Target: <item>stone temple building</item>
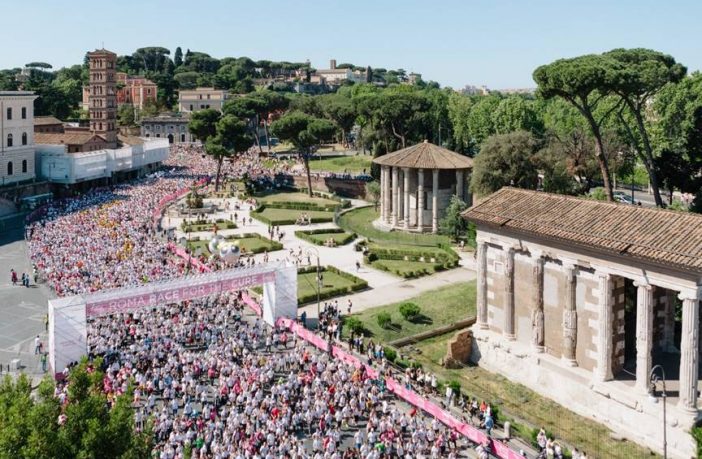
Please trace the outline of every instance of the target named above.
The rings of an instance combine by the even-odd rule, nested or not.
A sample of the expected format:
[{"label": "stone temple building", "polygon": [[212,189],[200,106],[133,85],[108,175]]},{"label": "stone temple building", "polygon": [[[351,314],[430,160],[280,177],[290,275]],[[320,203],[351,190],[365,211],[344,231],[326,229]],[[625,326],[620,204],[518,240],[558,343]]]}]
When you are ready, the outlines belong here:
[{"label": "stone temple building", "polygon": [[695,444],[689,432],[700,416],[698,405],[700,334],[700,300],[702,292],[702,215],[604,202],[505,187],[465,212],[463,217],[477,225],[477,322],[472,328],[474,336],[473,360],[483,367],[521,383],[584,416],[592,417],[623,436],[660,452],[663,448],[662,384],[652,390],[650,373],[655,365],[661,365],[666,377],[668,453],[675,457],[695,457]]},{"label": "stone temple building", "polygon": [[381,217],[374,224],[381,229],[391,230],[396,229],[420,232],[437,232],[440,219],[443,217],[453,194],[469,204],[472,198],[468,193],[468,186],[472,164],[472,159],[425,141],[423,142],[385,155],[372,160],[381,167]]}]

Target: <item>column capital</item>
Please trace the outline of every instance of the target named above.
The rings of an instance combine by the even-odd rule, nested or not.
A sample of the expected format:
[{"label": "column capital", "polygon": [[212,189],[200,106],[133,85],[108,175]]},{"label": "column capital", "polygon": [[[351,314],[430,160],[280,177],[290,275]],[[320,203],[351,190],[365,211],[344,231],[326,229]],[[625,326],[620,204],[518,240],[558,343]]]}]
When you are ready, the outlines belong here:
[{"label": "column capital", "polygon": [[646,281],[636,280],[633,283],[634,286],[638,288],[644,289],[652,292],[653,286]]},{"label": "column capital", "polygon": [[678,293],[678,299],[682,300],[683,301],[698,301],[700,300],[700,296],[698,291],[696,290],[683,290]]}]

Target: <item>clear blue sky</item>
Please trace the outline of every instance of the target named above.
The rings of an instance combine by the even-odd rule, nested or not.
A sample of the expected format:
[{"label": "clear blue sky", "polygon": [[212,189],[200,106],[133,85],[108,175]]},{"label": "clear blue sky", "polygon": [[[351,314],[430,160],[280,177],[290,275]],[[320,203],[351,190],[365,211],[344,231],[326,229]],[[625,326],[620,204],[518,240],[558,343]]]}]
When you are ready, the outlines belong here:
[{"label": "clear blue sky", "polygon": [[56,68],[81,62],[85,52],[103,45],[119,54],[131,53],[138,47],[161,46],[174,50],[178,46],[208,53],[216,58],[248,56],[254,59],[301,61],[309,59],[316,68],[327,68],[329,59],[374,67],[400,68],[421,73],[423,78],[456,88],[469,84],[484,84],[494,89],[535,86],[530,76],[534,68],[557,58],[603,51],[618,47],[648,47],[671,54],[691,70],[702,69],[699,20],[702,16],[702,0],[584,0],[580,1],[560,0],[346,0],[287,0],[189,0],[124,0],[112,1],[0,0],[0,9],[3,13],[2,44],[0,48],[0,68],[19,67],[30,61],[47,61]]}]

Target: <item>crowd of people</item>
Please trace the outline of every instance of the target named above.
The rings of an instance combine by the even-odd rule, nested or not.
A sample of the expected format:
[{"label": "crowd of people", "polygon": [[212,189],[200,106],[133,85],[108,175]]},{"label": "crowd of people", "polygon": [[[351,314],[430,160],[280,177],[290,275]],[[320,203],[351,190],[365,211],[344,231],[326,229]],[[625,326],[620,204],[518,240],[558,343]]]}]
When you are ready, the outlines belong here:
[{"label": "crowd of people", "polygon": [[[148,419],[152,420],[158,456],[162,459],[183,458],[187,449],[193,458],[372,458],[396,457],[457,458],[467,446],[451,429],[397,401],[363,370],[334,359],[298,340],[286,330],[265,326],[260,319],[244,316],[238,296],[233,294],[158,307],[148,311],[102,317],[91,321],[88,328],[88,344],[91,356],[103,356],[105,372],[103,387],[109,399],[126,392],[130,381],[134,382],[133,402],[137,427],[143,427]],[[55,395],[65,403],[67,391],[66,384],[59,384]]]}]

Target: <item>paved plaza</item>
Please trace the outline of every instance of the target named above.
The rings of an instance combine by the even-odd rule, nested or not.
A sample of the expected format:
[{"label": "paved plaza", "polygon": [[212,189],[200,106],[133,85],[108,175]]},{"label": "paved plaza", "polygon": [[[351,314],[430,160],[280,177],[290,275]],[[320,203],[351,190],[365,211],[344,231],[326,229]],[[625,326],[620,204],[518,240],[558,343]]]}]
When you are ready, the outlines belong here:
[{"label": "paved plaza", "polygon": [[3,367],[3,372],[7,371],[8,364],[14,359],[19,358],[23,367],[23,371],[35,377],[39,377],[43,374],[39,357],[34,354],[34,340],[38,333],[46,350],[48,346],[45,329],[45,318],[47,311],[47,304],[50,294],[46,287],[42,285],[35,285],[33,281],[28,289],[20,285],[12,286],[10,270],[14,268],[20,278],[23,272],[31,274],[32,268],[27,256],[22,227],[5,228],[0,235],[0,323],[0,363]]}]

